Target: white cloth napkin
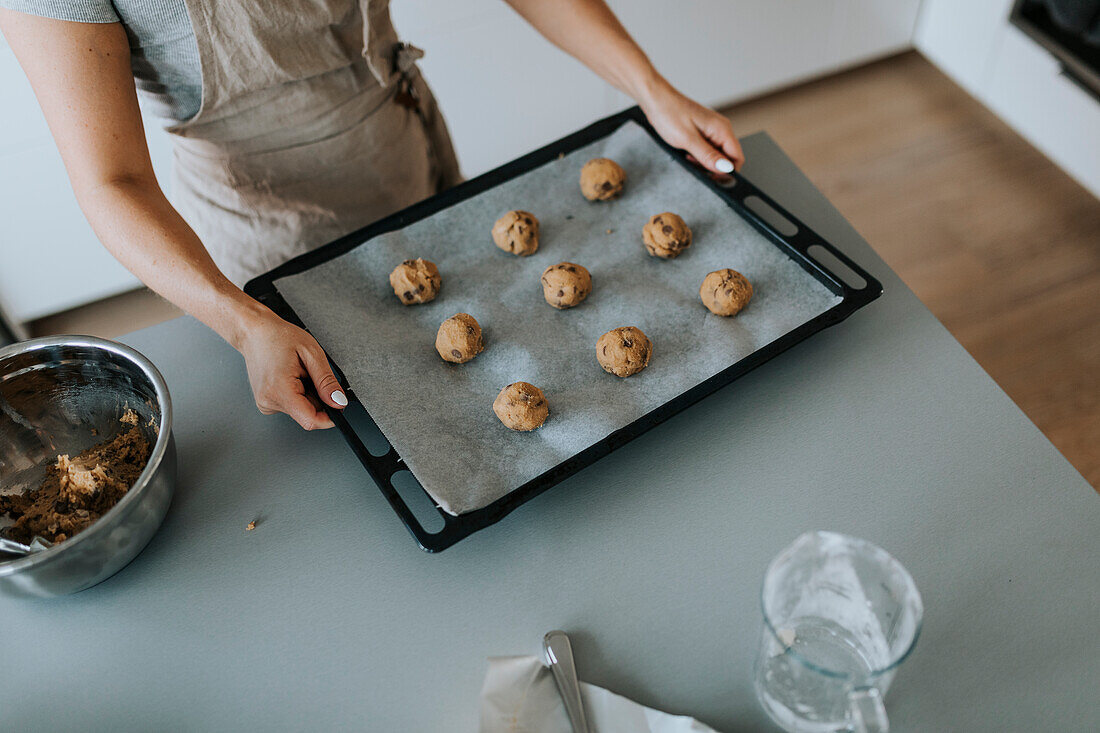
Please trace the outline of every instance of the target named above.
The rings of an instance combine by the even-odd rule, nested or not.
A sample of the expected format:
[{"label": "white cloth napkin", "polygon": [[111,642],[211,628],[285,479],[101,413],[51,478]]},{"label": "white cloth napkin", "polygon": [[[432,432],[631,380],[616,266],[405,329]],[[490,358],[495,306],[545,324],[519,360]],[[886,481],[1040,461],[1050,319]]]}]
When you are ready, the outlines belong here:
[{"label": "white cloth napkin", "polygon": [[[537,656],[491,657],[481,695],[480,733],[573,733],[564,706],[551,673]],[[648,708],[597,686],[581,682],[581,691],[587,720],[591,733],[717,733],[712,729],[687,716],[675,716]]]}]

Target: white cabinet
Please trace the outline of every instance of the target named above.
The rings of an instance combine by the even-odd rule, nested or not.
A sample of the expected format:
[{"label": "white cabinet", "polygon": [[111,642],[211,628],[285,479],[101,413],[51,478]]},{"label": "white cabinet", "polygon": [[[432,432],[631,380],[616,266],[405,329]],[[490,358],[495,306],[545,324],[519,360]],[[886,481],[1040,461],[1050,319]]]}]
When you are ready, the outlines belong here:
[{"label": "white cabinet", "polygon": [[964,4],[952,0],[924,0],[915,42],[922,53],[1094,194],[1100,197],[1100,103],[1060,74],[1059,64],[1051,55],[1008,21],[1013,0],[973,0]]},{"label": "white cabinet", "polygon": [[[392,11],[402,37],[428,51],[422,65],[446,113],[465,172],[472,176],[632,103],[539,36],[501,0],[393,0]],[[708,104],[721,105],[909,46],[920,0],[612,0],[612,6],[665,74],[685,91]],[[9,48],[0,40],[0,302],[15,320],[29,320],[139,285],[97,242],[79,209],[34,97]],[[156,119],[145,122],[159,179],[166,183],[172,153]]]}]

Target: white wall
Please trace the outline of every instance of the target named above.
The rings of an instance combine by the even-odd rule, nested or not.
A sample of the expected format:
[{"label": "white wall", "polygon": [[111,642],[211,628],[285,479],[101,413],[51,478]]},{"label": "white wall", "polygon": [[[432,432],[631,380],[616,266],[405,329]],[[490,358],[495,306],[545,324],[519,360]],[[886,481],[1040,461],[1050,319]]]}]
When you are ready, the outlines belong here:
[{"label": "white wall", "polygon": [[[447,116],[465,173],[473,176],[633,103],[541,38],[501,0],[394,0],[391,7],[396,27],[405,40],[427,50],[421,65]],[[610,5],[660,69],[677,87],[707,104],[719,106],[909,47],[921,0],[610,0]]]},{"label": "white wall", "polygon": [[[629,100],[539,37],[501,0],[393,0],[395,24],[406,40],[428,51],[422,65],[446,112],[466,174],[475,175],[631,104]],[[727,103],[910,46],[919,0],[613,0],[612,5],[668,78],[699,100],[712,105]],[[0,302],[15,320],[25,321],[131,288],[139,284],[97,243],[76,204],[61,163],[30,89],[8,46],[0,40]],[[154,163],[161,181],[167,180],[171,157],[167,139],[155,120],[146,120]]]},{"label": "white wall", "polygon": [[1072,82],[1059,74],[1059,64],[1051,55],[1007,21],[1013,0],[924,0],[914,41],[922,53],[1094,194],[1100,197],[1100,104]]}]

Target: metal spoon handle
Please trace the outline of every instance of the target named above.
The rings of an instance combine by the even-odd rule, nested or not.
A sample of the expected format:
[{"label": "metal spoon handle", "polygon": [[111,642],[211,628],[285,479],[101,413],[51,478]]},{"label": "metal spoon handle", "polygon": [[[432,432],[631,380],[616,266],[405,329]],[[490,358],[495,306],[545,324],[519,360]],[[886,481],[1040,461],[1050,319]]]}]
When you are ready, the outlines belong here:
[{"label": "metal spoon handle", "polygon": [[0,551],[22,555],[29,554],[34,551],[30,546],[4,537],[0,537]]},{"label": "metal spoon handle", "polygon": [[0,530],[0,551],[14,554],[25,555],[48,549],[54,544],[37,535],[32,538],[31,542],[26,544],[13,539],[10,535],[11,527],[6,527]]},{"label": "metal spoon handle", "polygon": [[574,733],[589,733],[584,711],[570,640],[564,631],[556,630],[548,633],[544,636],[543,645],[545,659],[551,670],[560,692]]}]

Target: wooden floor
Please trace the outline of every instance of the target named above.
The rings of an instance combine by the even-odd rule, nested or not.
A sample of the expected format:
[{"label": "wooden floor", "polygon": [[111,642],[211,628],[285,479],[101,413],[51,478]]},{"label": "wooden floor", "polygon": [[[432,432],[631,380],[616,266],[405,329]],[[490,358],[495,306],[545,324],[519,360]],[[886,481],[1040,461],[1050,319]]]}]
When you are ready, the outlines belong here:
[{"label": "wooden floor", "polygon": [[739,134],[765,128],[780,145],[995,380],[1094,487],[1100,489],[1100,202],[914,51],[727,109]]},{"label": "wooden floor", "polygon": [[[1100,202],[917,54],[909,53],[727,109],[740,134],[765,128],[979,362],[1094,487],[1100,488]],[[82,332],[111,337],[176,313],[150,302],[150,295],[139,291],[35,324],[35,333]]]}]

